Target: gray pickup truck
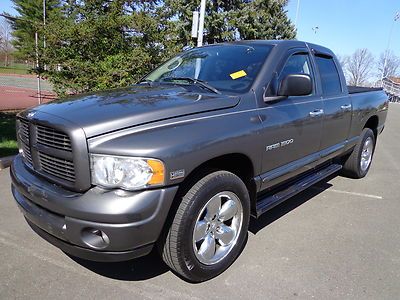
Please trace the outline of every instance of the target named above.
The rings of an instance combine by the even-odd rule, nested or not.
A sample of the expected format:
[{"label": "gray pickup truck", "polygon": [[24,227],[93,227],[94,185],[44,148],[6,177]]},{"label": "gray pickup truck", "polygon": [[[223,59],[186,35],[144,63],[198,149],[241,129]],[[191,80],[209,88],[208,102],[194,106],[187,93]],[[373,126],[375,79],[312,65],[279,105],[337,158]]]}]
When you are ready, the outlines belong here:
[{"label": "gray pickup truck", "polygon": [[70,255],[97,261],[122,261],[145,255],[157,247],[166,264],[179,275],[192,282],[204,281],[220,274],[235,261],[245,244],[250,216],[257,218],[275,206],[323,179],[339,172],[353,178],[363,178],[369,170],[378,135],[383,131],[388,108],[388,98],[381,89],[347,88],[341,68],[334,54],[324,47],[299,41],[242,41],[201,47],[183,52],[160,66],[135,85],[125,88],[68,97],[24,111],[17,116],[17,133],[20,152],[11,165],[12,192],[18,205],[32,229],[46,240]]}]

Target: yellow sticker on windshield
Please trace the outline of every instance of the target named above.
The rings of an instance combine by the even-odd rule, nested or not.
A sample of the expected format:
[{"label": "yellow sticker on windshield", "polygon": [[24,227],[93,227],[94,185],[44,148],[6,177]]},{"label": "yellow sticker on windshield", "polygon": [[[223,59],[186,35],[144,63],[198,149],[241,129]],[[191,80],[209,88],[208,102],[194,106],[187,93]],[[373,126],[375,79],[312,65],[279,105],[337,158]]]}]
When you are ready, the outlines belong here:
[{"label": "yellow sticker on windshield", "polygon": [[230,77],[234,80],[242,77],[247,76],[247,73],[243,70],[241,70],[230,74]]}]

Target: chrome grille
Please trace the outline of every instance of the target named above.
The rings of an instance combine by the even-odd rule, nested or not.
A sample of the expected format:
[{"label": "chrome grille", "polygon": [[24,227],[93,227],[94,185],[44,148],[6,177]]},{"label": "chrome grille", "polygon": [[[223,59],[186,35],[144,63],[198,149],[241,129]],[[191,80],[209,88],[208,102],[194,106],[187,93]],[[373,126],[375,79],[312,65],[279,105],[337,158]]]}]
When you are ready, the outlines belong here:
[{"label": "chrome grille", "polygon": [[22,143],[22,147],[25,159],[28,164],[32,166],[33,164],[31,153],[30,147],[24,143]]},{"label": "chrome grille", "polygon": [[65,134],[61,132],[45,126],[37,125],[37,141],[38,143],[48,147],[59,149],[71,152],[72,151],[70,138]]},{"label": "chrome grille", "polygon": [[[68,135],[62,132],[52,128],[38,124],[32,123],[25,119],[19,119],[19,139],[20,145],[23,150],[25,163],[34,170],[54,181],[59,182],[68,186],[73,186],[76,182],[75,168],[72,159],[72,148],[70,139]],[[63,159],[66,157],[71,157],[71,159]]]},{"label": "chrome grille", "polygon": [[29,124],[26,120],[20,119],[20,133],[24,139],[25,138],[28,142],[29,140]]},{"label": "chrome grille", "polygon": [[73,182],[75,181],[75,177],[74,166],[73,162],[42,153],[43,152],[38,152],[41,169],[47,173],[59,178]]}]

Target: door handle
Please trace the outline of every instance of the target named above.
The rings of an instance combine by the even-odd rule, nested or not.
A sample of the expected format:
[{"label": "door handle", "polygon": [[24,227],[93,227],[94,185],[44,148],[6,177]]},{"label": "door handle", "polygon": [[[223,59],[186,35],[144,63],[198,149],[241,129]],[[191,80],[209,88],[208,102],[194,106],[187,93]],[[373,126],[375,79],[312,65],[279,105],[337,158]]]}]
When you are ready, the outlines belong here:
[{"label": "door handle", "polygon": [[351,109],[352,105],[350,104],[345,104],[347,105],[342,105],[341,108],[343,110]]},{"label": "door handle", "polygon": [[317,109],[315,110],[310,112],[309,115],[312,117],[316,117],[324,114],[324,110],[322,109]]}]

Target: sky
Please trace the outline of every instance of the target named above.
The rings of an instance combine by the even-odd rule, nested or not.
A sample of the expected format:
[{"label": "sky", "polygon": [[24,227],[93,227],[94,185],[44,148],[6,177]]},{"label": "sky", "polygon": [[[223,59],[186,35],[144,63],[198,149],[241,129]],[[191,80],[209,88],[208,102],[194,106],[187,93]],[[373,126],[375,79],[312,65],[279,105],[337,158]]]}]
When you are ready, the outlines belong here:
[{"label": "sky", "polygon": [[[391,37],[390,49],[398,56],[400,56],[400,19],[395,22],[394,19],[396,12],[400,12],[400,0],[303,0],[289,0],[287,8],[289,16],[293,23],[295,22],[297,6],[298,1],[299,1],[299,11],[297,21],[297,39],[323,45],[329,48],[337,54],[342,55],[347,55],[352,54],[357,48],[367,48],[376,56],[385,51],[388,47],[390,32],[393,25]],[[315,34],[312,28],[314,26],[319,28]]]},{"label": "sky", "polygon": [[[297,6],[299,2],[299,11],[297,19],[297,39],[323,45],[333,50],[336,54],[343,55],[349,55],[359,48],[368,48],[376,57],[388,48],[394,52],[397,56],[400,56],[400,19],[395,23],[394,18],[396,12],[400,12],[400,0],[289,0],[287,8],[290,19],[295,23]],[[0,0],[0,12],[8,12],[15,15],[11,0]],[[314,34],[313,27],[320,28]],[[389,45],[389,38],[391,35],[391,40]]]}]

